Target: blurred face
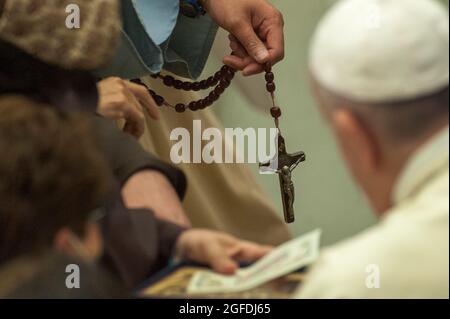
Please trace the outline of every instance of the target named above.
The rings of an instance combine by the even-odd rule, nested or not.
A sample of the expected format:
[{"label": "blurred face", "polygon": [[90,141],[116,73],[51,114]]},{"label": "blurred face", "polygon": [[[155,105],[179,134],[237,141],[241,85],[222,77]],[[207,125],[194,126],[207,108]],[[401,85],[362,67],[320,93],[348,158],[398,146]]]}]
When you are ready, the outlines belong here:
[{"label": "blurred face", "polygon": [[385,174],[380,148],[375,137],[367,126],[349,109],[342,105],[338,105],[337,101],[332,101],[329,96],[325,96],[323,91],[313,79],[312,82],[312,88],[313,94],[322,115],[332,130],[336,139],[338,145],[346,164],[355,180],[362,189],[373,207],[377,212],[381,213],[386,210],[385,196],[381,196],[379,191],[383,184]]}]

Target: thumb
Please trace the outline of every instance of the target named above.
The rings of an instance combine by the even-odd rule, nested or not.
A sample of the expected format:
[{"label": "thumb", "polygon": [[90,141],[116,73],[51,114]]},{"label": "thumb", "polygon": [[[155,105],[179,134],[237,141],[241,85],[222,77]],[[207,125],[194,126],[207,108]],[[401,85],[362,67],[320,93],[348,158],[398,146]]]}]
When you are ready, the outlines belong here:
[{"label": "thumb", "polygon": [[269,58],[269,53],[263,42],[260,39],[255,32],[252,26],[248,24],[237,29],[233,34],[239,41],[246,50],[249,55],[260,64],[267,62]]}]

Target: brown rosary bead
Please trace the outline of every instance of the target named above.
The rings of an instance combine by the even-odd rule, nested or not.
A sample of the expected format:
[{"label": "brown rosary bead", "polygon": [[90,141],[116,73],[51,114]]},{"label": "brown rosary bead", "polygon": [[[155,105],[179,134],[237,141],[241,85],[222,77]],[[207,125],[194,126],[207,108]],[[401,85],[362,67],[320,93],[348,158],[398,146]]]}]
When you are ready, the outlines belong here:
[{"label": "brown rosary bead", "polygon": [[179,80],[174,80],[173,85],[174,88],[177,89],[182,89],[183,85],[183,82]]},{"label": "brown rosary bead", "polygon": [[212,98],[209,96],[207,96],[204,100],[205,103],[207,107],[211,106],[214,102]]},{"label": "brown rosary bead", "polygon": [[209,96],[212,100],[214,102],[218,100],[219,96],[215,91],[212,91],[209,95]]},{"label": "brown rosary bead", "polygon": [[229,87],[231,83],[232,82],[227,79],[222,79],[219,85],[221,85],[225,89]]},{"label": "brown rosary bead", "polygon": [[199,91],[201,90],[201,86],[200,82],[193,82],[192,85],[192,90],[195,91]]},{"label": "brown rosary bead", "polygon": [[266,86],[267,91],[270,93],[274,93],[276,89],[276,87],[275,83],[271,82],[272,83],[267,83]]},{"label": "brown rosary bead", "polygon": [[208,87],[212,87],[218,83],[215,80],[214,76],[210,76],[206,81],[206,85],[205,89],[210,88]]},{"label": "brown rosary bead", "polygon": [[215,83],[218,83],[221,79],[223,75],[221,71],[219,71],[215,73],[214,78],[213,78]]},{"label": "brown rosary bead", "polygon": [[206,108],[206,104],[204,100],[202,99],[197,101],[198,107],[201,111],[202,110]]},{"label": "brown rosary bead", "polygon": [[201,90],[204,90],[208,88],[209,86],[207,80],[203,80],[198,83]]},{"label": "brown rosary bead", "polygon": [[268,72],[265,74],[265,78],[266,82],[270,83],[274,82],[274,74],[272,72]]},{"label": "brown rosary bead", "polygon": [[153,98],[155,102],[158,106],[163,106],[165,100],[164,99],[162,96],[158,95],[155,94],[153,97]]},{"label": "brown rosary bead", "polygon": [[230,71],[228,72],[227,73],[224,78],[229,81],[231,82],[234,78],[235,76],[235,72]]},{"label": "brown rosary bead", "polygon": [[186,105],[181,103],[180,103],[176,105],[175,108],[176,112],[181,113],[185,112],[186,110]]},{"label": "brown rosary bead", "polygon": [[189,103],[188,108],[192,111],[197,111],[199,109],[198,104],[198,102],[197,101],[193,101]]},{"label": "brown rosary bead", "polygon": [[277,118],[281,117],[282,113],[281,109],[278,107],[272,107],[270,111],[271,114],[274,119],[279,119]]},{"label": "brown rosary bead", "polygon": [[182,85],[182,89],[186,91],[191,91],[193,88],[192,83],[188,82],[183,82]]},{"label": "brown rosary bead", "polygon": [[220,84],[217,86],[216,86],[213,92],[220,96],[223,92],[224,94],[225,88]]},{"label": "brown rosary bead", "polygon": [[175,79],[171,76],[165,76],[163,79],[163,83],[167,86],[171,87],[174,83]]}]

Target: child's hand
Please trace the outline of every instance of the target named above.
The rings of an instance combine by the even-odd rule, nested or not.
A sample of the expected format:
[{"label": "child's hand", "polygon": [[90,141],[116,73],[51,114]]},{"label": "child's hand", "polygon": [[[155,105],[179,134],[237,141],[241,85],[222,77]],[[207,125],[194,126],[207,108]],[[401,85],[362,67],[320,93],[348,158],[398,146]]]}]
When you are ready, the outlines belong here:
[{"label": "child's hand", "polygon": [[225,274],[233,274],[239,267],[239,262],[252,262],[262,257],[271,251],[272,247],[259,245],[254,243],[238,239],[232,236],[222,233],[213,231],[197,229],[188,230],[181,234],[176,246],[176,254],[178,258],[185,259],[204,264],[210,266],[214,271]]}]

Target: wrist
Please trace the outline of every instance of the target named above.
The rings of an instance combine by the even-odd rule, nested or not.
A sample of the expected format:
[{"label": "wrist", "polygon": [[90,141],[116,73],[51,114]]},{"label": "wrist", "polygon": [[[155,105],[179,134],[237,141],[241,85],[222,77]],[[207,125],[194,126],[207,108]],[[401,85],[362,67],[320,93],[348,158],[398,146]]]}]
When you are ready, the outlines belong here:
[{"label": "wrist", "polygon": [[186,259],[187,252],[186,254],[187,247],[186,249],[187,243],[187,238],[189,235],[189,231],[185,229],[178,237],[175,246],[174,255],[174,259],[177,261],[181,261],[185,259]]}]

